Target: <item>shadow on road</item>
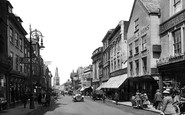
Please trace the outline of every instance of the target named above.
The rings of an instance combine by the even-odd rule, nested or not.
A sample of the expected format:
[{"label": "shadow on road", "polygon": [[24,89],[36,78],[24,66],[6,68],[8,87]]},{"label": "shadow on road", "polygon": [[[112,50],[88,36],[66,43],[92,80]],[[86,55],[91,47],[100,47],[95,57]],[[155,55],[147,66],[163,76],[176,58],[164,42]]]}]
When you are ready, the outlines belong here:
[{"label": "shadow on road", "polygon": [[43,115],[47,112],[49,111],[53,111],[57,108],[62,105],[68,105],[66,104],[60,103],[56,103],[58,102],[54,100],[51,100],[50,106],[42,106],[35,110],[31,112],[26,114],[27,115]]}]

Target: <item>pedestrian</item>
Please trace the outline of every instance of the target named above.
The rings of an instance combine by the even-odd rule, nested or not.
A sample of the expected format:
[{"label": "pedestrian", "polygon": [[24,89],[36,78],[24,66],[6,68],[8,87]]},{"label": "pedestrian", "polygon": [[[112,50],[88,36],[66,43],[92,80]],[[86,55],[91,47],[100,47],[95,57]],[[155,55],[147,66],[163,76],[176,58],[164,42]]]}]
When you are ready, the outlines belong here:
[{"label": "pedestrian", "polygon": [[28,98],[26,93],[23,93],[21,98],[22,100],[22,102],[24,106],[25,109],[26,107]]},{"label": "pedestrian", "polygon": [[172,105],[173,101],[172,97],[169,91],[170,90],[164,90],[163,93],[164,97],[162,101],[162,105],[163,103],[162,108],[162,113],[165,115],[176,115],[176,112],[174,106]]},{"label": "pedestrian", "polygon": [[143,106],[144,108],[148,108],[148,105],[150,105],[150,102],[146,93],[144,93],[143,96]]},{"label": "pedestrian", "polygon": [[50,105],[51,97],[50,93],[48,91],[46,94],[46,105],[49,106]]},{"label": "pedestrian", "polygon": [[42,105],[46,105],[46,97],[45,92],[42,96],[41,101]]},{"label": "pedestrian", "polygon": [[142,103],[141,94],[138,89],[135,96],[136,104],[136,108],[141,108],[142,110]]},{"label": "pedestrian", "polygon": [[174,93],[173,101],[173,105],[175,108],[177,114],[179,115],[180,113],[180,107],[179,109],[180,103],[180,91],[178,90],[174,90],[173,94]]},{"label": "pedestrian", "polygon": [[38,101],[38,104],[41,104],[42,94],[40,92],[38,95],[38,99],[37,97]]},{"label": "pedestrian", "polygon": [[114,99],[115,97],[116,105],[118,105],[119,97],[119,95],[117,91],[115,93]]},{"label": "pedestrian", "polygon": [[155,94],[154,97],[154,105],[155,109],[160,110],[162,105],[162,94],[161,94],[159,89],[157,89]]},{"label": "pedestrian", "polygon": [[105,103],[106,96],[104,91],[103,93],[102,96],[103,103]]}]

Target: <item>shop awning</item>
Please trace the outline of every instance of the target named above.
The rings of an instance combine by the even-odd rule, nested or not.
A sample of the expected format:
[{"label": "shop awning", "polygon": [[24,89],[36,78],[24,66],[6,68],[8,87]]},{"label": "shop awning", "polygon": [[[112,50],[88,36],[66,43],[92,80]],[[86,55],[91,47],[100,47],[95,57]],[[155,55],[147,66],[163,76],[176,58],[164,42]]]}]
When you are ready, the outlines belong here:
[{"label": "shop awning", "polygon": [[102,89],[105,83],[103,83],[95,90],[101,90],[101,87]]},{"label": "shop awning", "polygon": [[127,78],[127,74],[123,74],[125,75],[115,76],[117,77],[112,77],[106,82],[105,83],[102,87],[103,88],[119,88],[120,87],[123,82],[124,84],[124,82]]}]

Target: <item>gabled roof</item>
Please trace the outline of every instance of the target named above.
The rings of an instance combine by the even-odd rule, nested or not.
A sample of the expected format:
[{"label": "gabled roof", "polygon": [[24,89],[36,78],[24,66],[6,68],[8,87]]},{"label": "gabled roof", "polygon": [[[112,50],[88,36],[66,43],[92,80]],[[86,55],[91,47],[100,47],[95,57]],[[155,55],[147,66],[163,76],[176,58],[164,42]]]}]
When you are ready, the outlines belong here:
[{"label": "gabled roof", "polygon": [[[160,13],[160,9],[159,11],[160,5],[160,0],[138,0],[141,4],[147,11],[149,14],[152,13],[156,14]],[[129,24],[127,25],[130,25],[130,21],[132,16],[135,5],[137,0],[134,0],[134,1],[131,12],[129,19]]]},{"label": "gabled roof", "polygon": [[160,4],[160,0],[140,0],[141,2],[142,4],[143,2],[144,7],[147,9],[148,13],[159,13]]}]

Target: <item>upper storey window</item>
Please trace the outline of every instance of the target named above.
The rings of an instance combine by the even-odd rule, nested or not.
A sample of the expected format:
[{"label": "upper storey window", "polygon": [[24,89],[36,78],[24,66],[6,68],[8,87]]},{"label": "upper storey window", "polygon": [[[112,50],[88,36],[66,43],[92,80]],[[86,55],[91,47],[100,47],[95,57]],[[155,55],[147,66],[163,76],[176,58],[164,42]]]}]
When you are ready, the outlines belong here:
[{"label": "upper storey window", "polygon": [[172,8],[173,14],[177,13],[178,12],[182,9],[182,0],[172,0]]},{"label": "upper storey window", "polygon": [[179,29],[173,32],[174,45],[173,43],[174,49],[174,54],[181,54],[182,53],[181,42],[181,30]]},{"label": "upper storey window", "polygon": [[139,18],[137,18],[134,22],[135,29],[134,27],[135,30],[133,31],[136,33],[138,30],[139,32]]}]

